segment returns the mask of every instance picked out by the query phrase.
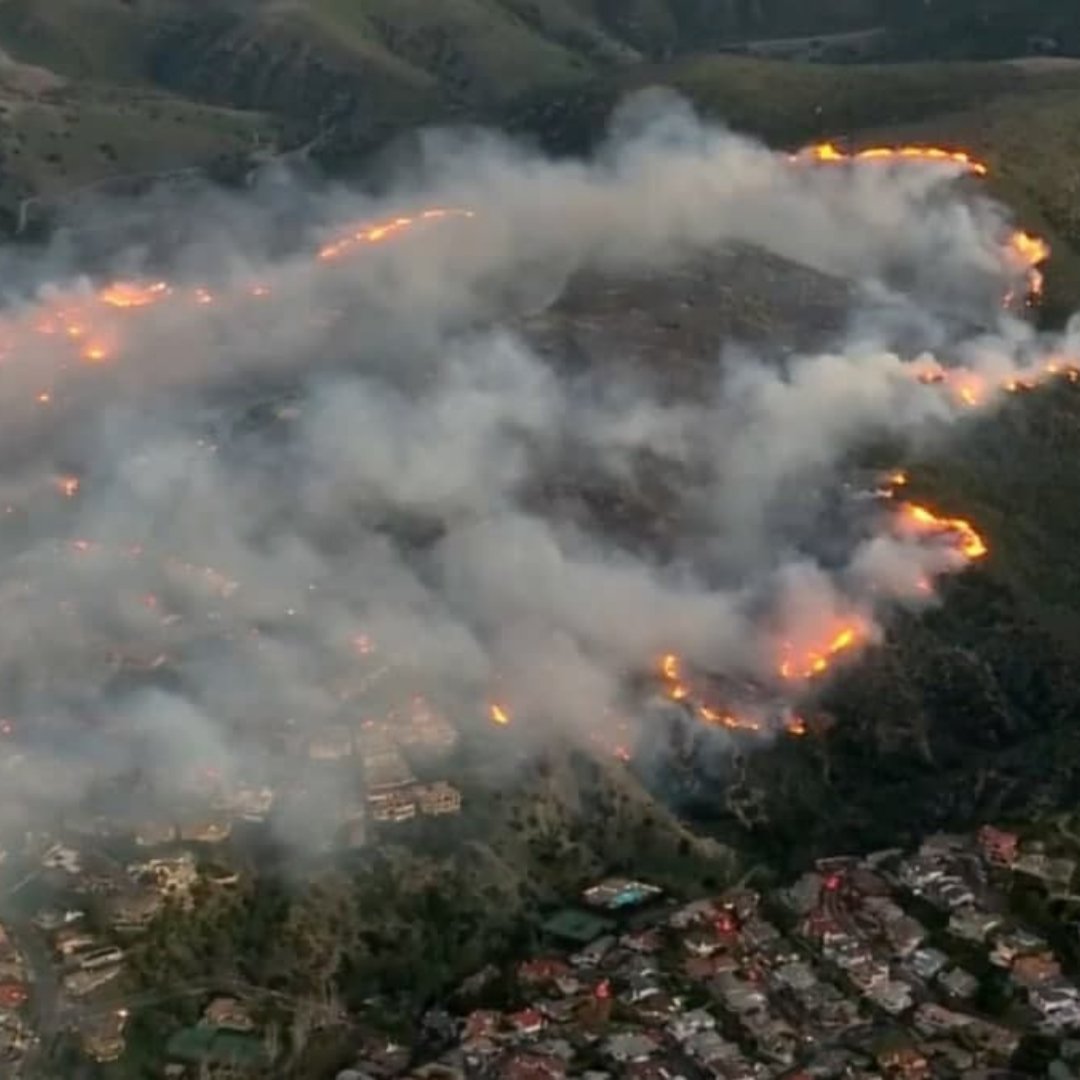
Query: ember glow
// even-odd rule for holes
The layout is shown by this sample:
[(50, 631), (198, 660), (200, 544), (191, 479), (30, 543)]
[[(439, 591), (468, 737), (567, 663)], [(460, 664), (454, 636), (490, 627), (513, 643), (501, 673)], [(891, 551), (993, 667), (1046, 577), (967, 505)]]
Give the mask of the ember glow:
[(492, 703), (489, 708), (489, 715), (490, 719), (495, 725), (506, 726), (510, 724), (510, 717), (508, 712), (502, 706)]

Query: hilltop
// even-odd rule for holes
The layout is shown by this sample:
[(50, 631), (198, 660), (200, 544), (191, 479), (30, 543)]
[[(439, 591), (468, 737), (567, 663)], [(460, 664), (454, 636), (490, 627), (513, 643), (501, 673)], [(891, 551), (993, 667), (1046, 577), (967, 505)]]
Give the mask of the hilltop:
[[(967, 43), (967, 30), (904, 0), (816, 0), (812, 3), (660, 0), (614, 4), (592, 0), (456, 0), (436, 5), (382, 0), (197, 0), (0, 0), (0, 152), (4, 164), (0, 206), (10, 228), (26, 223), (27, 198), (56, 196), (117, 176), (137, 179), (194, 165), (232, 181), (243, 177), (249, 164), (294, 151), (312, 154), (332, 169), (353, 169), (386, 141), (421, 124), (477, 120), (508, 125), (557, 149), (579, 150), (597, 135), (613, 103), (630, 89), (655, 83), (677, 87), (709, 114), (777, 144), (790, 145), (823, 136), (857, 137), (913, 123), (926, 124), (925, 137), (974, 140), (990, 159), (1010, 157), (1030, 107), (1050, 140), (1033, 146), (1016, 186), (1030, 192), (1030, 210), (1041, 211), (1044, 193), (1058, 214), (1062, 197), (1044, 164), (1055, 155), (1077, 109), (1080, 74), (1059, 64), (1032, 70), (1009, 64), (824, 65), (760, 60), (732, 52), (761, 53), (756, 42), (792, 35), (819, 35), (884, 26), (925, 35), (918, 46), (892, 31), (878, 51), (882, 57), (1010, 56)], [(1060, 34), (1062, 49), (1070, 43), (1054, 2), (1037, 6), (1006, 3), (1012, 34)], [(994, 106), (996, 126), (975, 131), (967, 112)]]

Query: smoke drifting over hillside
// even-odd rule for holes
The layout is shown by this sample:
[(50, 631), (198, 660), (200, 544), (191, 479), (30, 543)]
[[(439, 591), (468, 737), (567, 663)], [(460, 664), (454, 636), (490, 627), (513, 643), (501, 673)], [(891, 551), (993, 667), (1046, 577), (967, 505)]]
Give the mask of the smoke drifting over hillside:
[[(0, 325), (0, 426), (5, 454), (0, 522), (3, 707), (14, 727), (3, 795), (9, 821), (43, 801), (70, 805), (93, 786), (139, 768), (156, 795), (172, 797), (206, 769), (257, 779), (279, 751), (330, 725), (385, 714), (420, 693), (454, 716), (482, 720), (490, 699), (505, 703), (515, 731), (538, 739), (602, 734), (629, 678), (674, 651), (698, 669), (753, 678), (796, 700), (809, 679), (875, 637), (883, 605), (931, 603), (934, 577), (968, 565), (951, 524), (912, 527), (885, 505), (868, 509), (838, 555), (820, 556), (807, 515), (789, 512), (794, 496), (834, 486), (841, 464), (870, 438), (930, 438), (1017, 379), (1042, 379), (1069, 343), (1040, 341), (999, 303), (1029, 287), (1032, 264), (1014, 256), (1010, 222), (961, 163), (942, 159), (852, 162), (837, 168), (795, 160), (696, 120), (681, 103), (649, 96), (626, 107), (596, 161), (554, 164), (489, 134), (431, 136), (420, 164), (378, 203), (342, 191), (320, 198), (320, 217), (357, 224), (325, 233), (322, 249), (272, 259), (259, 208), (233, 202), (178, 260), (178, 279), (106, 289), (59, 274), (57, 251), (40, 254), (58, 284), (11, 303)], [(531, 350), (514, 320), (553, 301), (573, 273), (670, 270), (694, 253), (750, 244), (856, 283), (851, 335), (826, 355), (709, 357), (711, 375), (693, 401), (654, 393), (633, 376), (598, 375)], [(576, 474), (616, 490), (636, 487), (644, 462), (664, 470), (684, 513), (667, 551), (651, 552), (569, 514), (544, 495), (553, 478)], [(891, 351), (909, 335), (944, 342), (941, 363), (970, 362), (962, 386), (932, 358)], [(989, 331), (976, 342), (954, 341), (940, 312), (978, 314)], [(243, 413), (262, 397), (275, 400), (276, 422), (249, 426)], [(121, 253), (117, 265), (137, 270), (138, 253)]]

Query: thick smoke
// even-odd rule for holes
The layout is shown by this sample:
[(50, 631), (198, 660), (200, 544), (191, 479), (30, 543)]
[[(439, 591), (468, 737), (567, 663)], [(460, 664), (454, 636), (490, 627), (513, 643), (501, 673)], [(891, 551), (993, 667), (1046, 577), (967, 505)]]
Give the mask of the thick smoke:
[[(948, 163), (815, 169), (696, 119), (682, 103), (647, 97), (624, 110), (595, 161), (555, 164), (490, 134), (432, 135), (412, 173), (377, 202), (341, 190), (312, 201), (324, 221), (387, 221), (427, 206), (464, 210), (314, 259), (309, 251), (271, 257), (270, 213), (232, 201), (178, 258), (176, 291), (143, 308), (102, 306), (90, 281), (57, 276), (57, 251), (40, 255), (59, 283), (12, 303), (1, 326), (0, 421), (7, 458), (0, 525), (4, 707), (15, 729), (5, 810), (12, 825), (43, 803), (65, 807), (130, 775), (140, 808), (180, 797), (208, 770), (249, 784), (280, 776), (312, 736), (389, 713), (420, 693), (468, 727), (494, 698), (508, 705), (519, 738), (593, 738), (625, 704), (627, 682), (673, 651), (703, 670), (777, 683), (779, 663), (791, 661), (791, 695), (805, 684), (805, 660), (852, 620), (869, 643), (882, 605), (929, 603), (927, 582), (964, 564), (953, 548), (901, 533), (877, 510), (827, 559), (807, 541), (807, 518), (787, 513), (799, 492), (833, 490), (842, 467), (871, 438), (903, 443), (936, 436), (966, 411), (953, 396), (912, 376), (939, 361), (895, 351), (907, 333), (997, 379), (1048, 349), (996, 306), (1023, 281), (1004, 254), (1008, 216)], [(827, 353), (773, 358), (717, 350), (693, 399), (673, 398), (608, 364), (600, 376), (530, 347), (519, 318), (551, 303), (575, 274), (665, 273), (693, 256), (750, 245), (854, 282), (851, 334)], [(662, 549), (634, 543), (551, 494), (561, 483), (636, 492), (646, 460), (664, 475), (680, 514)], [(934, 305), (980, 312), (989, 331), (969, 343), (956, 340)], [(137, 273), (139, 252), (123, 252), (117, 265)]]

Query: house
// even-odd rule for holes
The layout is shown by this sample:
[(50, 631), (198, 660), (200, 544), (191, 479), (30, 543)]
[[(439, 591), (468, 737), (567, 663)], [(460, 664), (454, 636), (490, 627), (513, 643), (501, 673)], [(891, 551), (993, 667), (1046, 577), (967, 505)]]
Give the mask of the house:
[(1002, 924), (1002, 917), (993, 913), (985, 912), (973, 907), (969, 907), (953, 912), (949, 919), (948, 928), (949, 932), (961, 939), (977, 943), (985, 941), (990, 932)]
[(679, 908), (668, 918), (668, 926), (676, 930), (686, 930), (697, 924), (712, 922), (716, 916), (716, 907), (711, 899), (703, 899), (688, 903)]
[(658, 932), (652, 927), (628, 932), (619, 939), (619, 944), (624, 948), (639, 954), (653, 954), (659, 952), (661, 945), (661, 940)]
[(271, 787), (239, 786), (226, 800), (219, 800), (219, 807), (235, 812), (244, 820), (256, 823), (264, 821), (271, 811), (274, 802), (275, 794)]
[(74, 997), (82, 997), (107, 984), (117, 977), (121, 972), (122, 968), (119, 963), (113, 966), (92, 970), (80, 970), (72, 972), (64, 976), (62, 982), (64, 991)]
[(248, 1008), (234, 997), (219, 997), (212, 1000), (204, 1010), (202, 1023), (218, 1029), (246, 1033), (255, 1031), (255, 1022)]
[(903, 957), (910, 955), (927, 938), (927, 929), (913, 917), (902, 915), (888, 922), (884, 929), (884, 936), (896, 955)]
[(108, 902), (108, 912), (111, 924), (116, 930), (123, 931), (143, 929), (154, 919), (164, 906), (165, 898), (161, 892), (151, 889), (142, 889), (129, 891), (110, 898)]
[(944, 992), (957, 999), (966, 999), (972, 997), (978, 989), (978, 980), (970, 973), (959, 967), (954, 967), (948, 971), (938, 976), (938, 983)]
[(790, 911), (799, 916), (805, 916), (815, 909), (820, 901), (823, 883), (822, 875), (814, 872), (804, 873), (791, 887), (781, 891), (780, 897), (781, 901)]
[(754, 917), (744, 921), (742, 925), (742, 937), (747, 946), (753, 949), (761, 948), (780, 939), (781, 935), (777, 928), (762, 918)]
[(979, 831), (977, 837), (978, 848), (983, 857), (990, 863), (1001, 866), (1010, 866), (1016, 859), (1019, 847), (1019, 837), (1014, 833), (998, 829), (990, 825), (985, 825)]
[(676, 1062), (665, 1060), (651, 1060), (647, 1061), (631, 1063), (622, 1070), (623, 1080), (687, 1080), (686, 1075)]
[(853, 966), (848, 969), (849, 976), (854, 984), (865, 994), (886, 983), (889, 978), (889, 967), (884, 961), (869, 959), (864, 962)]
[(712, 1028), (694, 1033), (684, 1042), (684, 1049), (690, 1057), (702, 1064), (710, 1064), (725, 1061), (732, 1061), (740, 1057), (741, 1051), (737, 1045), (726, 1040)]
[(912, 1017), (913, 1024), (917, 1031), (927, 1036), (936, 1036), (955, 1031), (967, 1025), (971, 1018), (965, 1014), (956, 1012), (945, 1008), (935, 1003), (928, 1003), (919, 1005)]
[(639, 1019), (648, 1024), (664, 1024), (678, 1013), (680, 1006), (679, 1002), (664, 991), (656, 991), (639, 1001), (636, 1005), (636, 1012)]
[(137, 826), (134, 836), (135, 844), (141, 847), (155, 847), (174, 842), (177, 836), (175, 824), (164, 822), (146, 821)]
[(637, 880), (616, 877), (604, 880), (584, 890), (582, 900), (586, 906), (597, 908), (608, 911), (625, 910), (640, 906), (661, 896), (663, 891), (660, 887)]
[(1015, 957), (1043, 952), (1048, 947), (1045, 939), (1024, 929), (1013, 929), (1002, 932), (995, 937), (993, 949), (989, 960), (998, 967), (1010, 968)]
[(41, 864), (44, 868), (60, 870), (70, 875), (78, 875), (82, 869), (81, 856), (79, 851), (71, 847), (55, 843), (42, 855)]
[(960, 878), (954, 875), (946, 875), (929, 884), (924, 891), (925, 898), (937, 907), (947, 910), (952, 911), (962, 908), (973, 906), (976, 899), (973, 891), (969, 885)]
[(948, 956), (941, 950), (931, 947), (924, 947), (916, 950), (909, 959), (909, 965), (916, 975), (925, 980), (931, 980), (948, 965)]
[(1021, 1042), (1021, 1034), (1016, 1030), (975, 1018), (971, 1018), (964, 1028), (964, 1039), (967, 1044), (978, 1047), (983, 1052), (1003, 1062), (1011, 1060)]
[(659, 1043), (651, 1036), (643, 1032), (630, 1031), (614, 1034), (603, 1043), (603, 1053), (613, 1061), (621, 1065), (646, 1060), (659, 1050)]
[(1049, 886), (1068, 888), (1075, 874), (1076, 862), (1069, 859), (1052, 859), (1042, 852), (1023, 853), (1012, 865), (1014, 872), (1022, 873), (1040, 880)]
[(776, 980), (797, 992), (806, 990), (815, 985), (818, 981), (816, 974), (808, 963), (801, 961), (785, 964), (775, 972)]
[(539, 1034), (545, 1025), (545, 1017), (535, 1008), (526, 1008), (514, 1013), (508, 1014), (505, 1021), (520, 1035), (529, 1036)]
[(318, 761), (336, 761), (352, 755), (354, 751), (354, 740), (352, 732), (346, 725), (330, 725), (312, 737), (308, 745), (308, 755), (311, 760)]
[(914, 1005), (911, 988), (907, 983), (897, 980), (887, 980), (869, 989), (867, 998), (892, 1016), (897, 1016)]
[(166, 896), (187, 896), (199, 878), (195, 857), (189, 852), (182, 852), (174, 856), (151, 859), (144, 863), (131, 864), (127, 869), (129, 875), (134, 881), (147, 883)]
[(1049, 1017), (1056, 1013), (1073, 1011), (1080, 1000), (1080, 994), (1075, 986), (1060, 979), (1050, 983), (1030, 988), (1028, 995), (1028, 1002), (1045, 1017)]
[(515, 1052), (510, 1054), (499, 1063), (497, 1074), (502, 1080), (562, 1080), (567, 1074), (566, 1063), (557, 1056), (534, 1053)]
[(890, 1047), (879, 1053), (877, 1059), (879, 1067), (887, 1074), (910, 1078), (924, 1076), (927, 1072), (929, 1064), (924, 1054), (915, 1047), (906, 1045)]
[(560, 958), (547, 957), (527, 960), (519, 964), (517, 970), (517, 980), (525, 986), (537, 986), (553, 983), (561, 977), (569, 976), (571, 972), (569, 964)]
[(370, 794), (368, 800), (372, 819), (378, 822), (391, 823), (398, 823), (414, 819), (417, 813), (417, 803), (408, 790), (388, 790)]
[(697, 982), (707, 982), (726, 973), (731, 973), (737, 970), (739, 965), (735, 958), (726, 954), (718, 954), (707, 957), (691, 956), (683, 962), (682, 969), (686, 977)]
[(462, 796), (459, 790), (444, 780), (427, 785), (417, 785), (414, 790), (421, 814), (429, 816), (441, 816), (460, 812), (462, 805)]
[(1045, 953), (1017, 957), (1013, 963), (1010, 976), (1019, 987), (1028, 988), (1047, 984), (1060, 979), (1062, 972), (1061, 966), (1052, 954)]
[(636, 975), (630, 978), (624, 991), (623, 996), (627, 1003), (637, 1005), (659, 991), (659, 987), (653, 975), (647, 974), (643, 975)]
[(725, 943), (712, 926), (696, 927), (682, 936), (682, 946), (691, 956), (700, 957), (708, 957), (725, 947)]
[(123, 1055), (125, 1048), (124, 1034), (128, 1017), (128, 1011), (122, 1008), (108, 1011), (98, 1018), (92, 1019), (81, 1031), (81, 1045), (86, 1056), (99, 1063), (108, 1063), (116, 1061)]
[(86, 931), (71, 927), (60, 931), (53, 937), (53, 947), (58, 956), (64, 959), (70, 958), (80, 952), (97, 946), (99, 942), (96, 936)]
[[(34, 926), (47, 933), (55, 931), (63, 927), (69, 926), (84, 919), (86, 914), (82, 910), (72, 909), (63, 910), (59, 909), (47, 908), (37, 913), (32, 920)], [(0, 927), (0, 945), (6, 944), (6, 939)]]
[(221, 843), (231, 835), (232, 825), (226, 817), (213, 817), (208, 819), (186, 821), (179, 826), (179, 838), (185, 842), (194, 842), (210, 844)]
[(744, 1014), (766, 1007), (766, 997), (762, 991), (752, 984), (737, 980), (724, 980), (723, 978), (719, 981), (721, 985), (721, 995), (725, 1005), (731, 1012), (738, 1014)]
[(905, 917), (904, 909), (887, 896), (872, 895), (863, 900), (862, 909), (872, 916), (879, 926), (887, 929), (890, 924)]
[(916, 893), (925, 890), (927, 886), (945, 875), (945, 870), (936, 858), (916, 856), (905, 860), (899, 866), (899, 876), (901, 883)]
[(576, 967), (593, 967), (600, 963), (616, 944), (616, 939), (610, 935), (605, 935), (588, 944), (570, 957), (570, 963)]
[(461, 1038), (463, 1043), (493, 1037), (498, 1031), (502, 1024), (503, 1014), (493, 1010), (473, 1010), (465, 1019)]
[(716, 1026), (716, 1019), (709, 1013), (703, 1009), (696, 1009), (672, 1017), (668, 1022), (668, 1029), (673, 1037), (677, 1042), (684, 1043), (693, 1036), (701, 1032), (714, 1030)]

